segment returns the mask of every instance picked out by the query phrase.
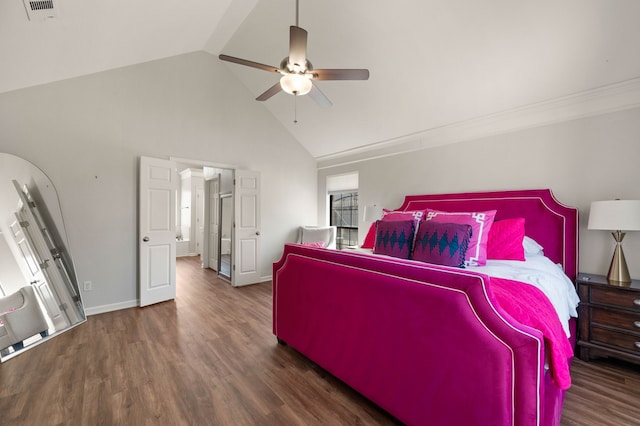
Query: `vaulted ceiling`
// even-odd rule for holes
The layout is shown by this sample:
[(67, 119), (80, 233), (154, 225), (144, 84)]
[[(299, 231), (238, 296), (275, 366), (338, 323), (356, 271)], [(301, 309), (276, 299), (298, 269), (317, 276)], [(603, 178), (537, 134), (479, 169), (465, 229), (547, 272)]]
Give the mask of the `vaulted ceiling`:
[[(417, 134), (623, 82), (640, 80), (640, 2), (633, 0), (401, 0), (391, 2), (358, 0), (300, 0), (299, 25), (308, 31), (308, 57), (316, 68), (369, 68), (372, 77), (367, 81), (319, 81), (318, 86), (333, 102), (332, 108), (320, 108), (307, 95), (295, 99), (298, 123), (294, 124), (294, 97), (281, 92), (262, 104), (317, 158), (387, 143)], [(42, 21), (28, 21), (23, 0), (0, 1), (0, 93), (199, 50), (216, 55), (221, 53), (277, 66), (288, 53), (289, 26), (295, 24), (295, 0), (107, 0), (54, 0), (59, 16)], [(277, 81), (278, 75), (251, 68), (224, 63), (255, 98)]]

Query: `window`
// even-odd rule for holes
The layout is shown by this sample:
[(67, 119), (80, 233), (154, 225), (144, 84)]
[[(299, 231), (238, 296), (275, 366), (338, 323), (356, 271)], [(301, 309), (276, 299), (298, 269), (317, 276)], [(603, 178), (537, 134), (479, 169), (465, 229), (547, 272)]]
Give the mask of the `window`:
[(335, 192), (330, 194), (330, 224), (337, 227), (336, 249), (342, 249), (351, 246), (356, 246), (358, 243), (358, 191), (351, 191), (349, 192)]

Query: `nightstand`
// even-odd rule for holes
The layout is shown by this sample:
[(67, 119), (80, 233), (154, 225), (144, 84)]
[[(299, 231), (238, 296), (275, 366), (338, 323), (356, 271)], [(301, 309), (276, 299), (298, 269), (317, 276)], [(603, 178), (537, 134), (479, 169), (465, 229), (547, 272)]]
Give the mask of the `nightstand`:
[(579, 325), (578, 356), (585, 361), (598, 357), (613, 357), (640, 364), (640, 280), (634, 280), (626, 286), (621, 286), (609, 284), (605, 276), (579, 273), (577, 280), (578, 293), (581, 301), (579, 307)]

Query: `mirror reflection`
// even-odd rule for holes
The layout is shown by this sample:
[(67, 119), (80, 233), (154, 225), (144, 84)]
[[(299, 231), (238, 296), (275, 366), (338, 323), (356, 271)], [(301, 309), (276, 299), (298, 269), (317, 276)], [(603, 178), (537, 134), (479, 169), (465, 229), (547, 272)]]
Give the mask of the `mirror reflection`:
[(44, 173), (32, 164), (21, 158), (0, 152), (0, 360), (5, 361), (34, 346), (86, 320), (70, 253), (57, 194), (53, 185)]
[(228, 193), (226, 194), (220, 194), (220, 201), (221, 206), (220, 217), (220, 233), (221, 237), (220, 242), (220, 257), (219, 274), (231, 281), (231, 246), (233, 227), (233, 194)]

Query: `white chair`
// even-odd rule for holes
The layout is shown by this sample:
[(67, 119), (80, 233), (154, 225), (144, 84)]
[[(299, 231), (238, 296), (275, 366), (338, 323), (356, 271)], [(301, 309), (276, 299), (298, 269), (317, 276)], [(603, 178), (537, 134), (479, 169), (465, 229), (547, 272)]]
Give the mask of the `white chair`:
[(48, 332), (48, 326), (45, 315), (42, 311), (33, 287), (29, 286), (21, 287), (16, 293), (0, 298), (0, 350), (13, 346), (14, 350), (22, 349), (24, 340), (37, 334), (45, 337)]
[(313, 226), (301, 226), (299, 229), (297, 243), (310, 243), (323, 242), (325, 248), (336, 249), (336, 242), (337, 230), (336, 226), (327, 226), (323, 227)]

